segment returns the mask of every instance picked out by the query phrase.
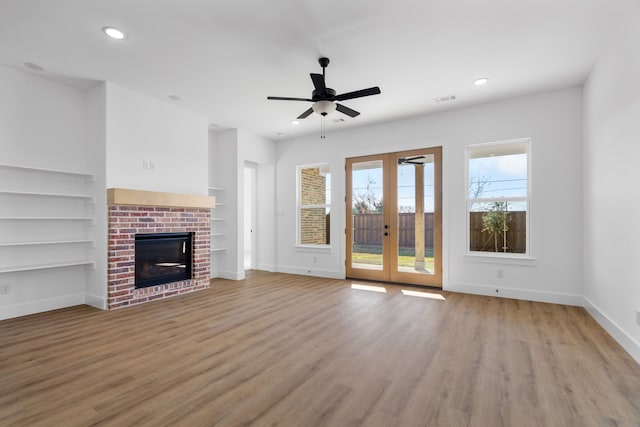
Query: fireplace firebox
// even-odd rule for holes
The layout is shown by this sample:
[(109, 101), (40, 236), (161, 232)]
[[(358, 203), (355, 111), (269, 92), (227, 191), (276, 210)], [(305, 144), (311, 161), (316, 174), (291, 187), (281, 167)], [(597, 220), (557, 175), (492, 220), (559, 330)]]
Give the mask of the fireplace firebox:
[(139, 288), (192, 279), (192, 247), (193, 233), (187, 232), (183, 233), (169, 233), (135, 234), (135, 288)]

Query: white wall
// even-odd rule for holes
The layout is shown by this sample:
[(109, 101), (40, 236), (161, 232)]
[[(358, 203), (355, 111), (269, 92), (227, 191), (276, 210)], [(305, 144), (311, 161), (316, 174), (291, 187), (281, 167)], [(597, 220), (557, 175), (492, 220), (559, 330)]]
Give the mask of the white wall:
[[(255, 135), (245, 130), (239, 130), (238, 149), (239, 187), (244, 193), (244, 162), (250, 162), (256, 165), (257, 218), (255, 230), (256, 234), (256, 259), (254, 263), (259, 270), (275, 271), (276, 257), (275, 194), (276, 146), (274, 142)], [(239, 259), (242, 265), (242, 254), (244, 254), (244, 228), (241, 223), (238, 228), (240, 232), (239, 239), (242, 243), (239, 254)], [(239, 201), (238, 212), (244, 212), (244, 196)]]
[[(0, 163), (20, 166), (91, 173), (97, 173), (87, 161), (86, 107), (85, 92), (48, 81), (43, 78), (0, 66)], [(10, 294), (0, 295), (0, 319), (84, 303), (87, 274), (84, 267), (74, 267), (0, 274), (0, 283), (10, 285)], [(15, 222), (0, 220), (0, 243), (30, 240), (51, 240), (64, 239), (65, 232), (83, 233), (83, 226), (69, 223), (53, 225), (47, 221), (21, 221)], [(86, 257), (87, 248), (71, 245), (3, 247), (2, 264), (13, 256), (19, 265), (41, 264), (50, 259), (72, 257)], [(64, 191), (86, 191), (76, 187), (76, 181), (67, 183), (63, 175), (37, 176), (26, 173), (27, 180), (16, 181), (11, 174), (0, 176), (0, 187), (10, 190), (12, 185), (22, 185), (21, 191), (49, 192), (63, 187)], [(36, 197), (29, 200), (36, 212), (26, 208), (27, 216), (47, 216), (47, 201)], [(0, 216), (7, 216), (7, 211), (25, 203), (25, 199), (15, 204), (3, 198)], [(53, 201), (58, 212), (66, 208), (61, 201)]]
[[(187, 111), (111, 83), (107, 83), (107, 188), (125, 188), (191, 194), (207, 194), (208, 172), (208, 121), (205, 117)], [(144, 170), (143, 161), (153, 161), (153, 170)]]
[(586, 306), (598, 321), (640, 362), (640, 326), (636, 322), (636, 311), (640, 309), (640, 234), (638, 226), (638, 214), (640, 210), (640, 176), (638, 164), (640, 157), (640, 51), (637, 44), (640, 39), (640, 6), (630, 4), (627, 22), (621, 24), (616, 37), (601, 57), (585, 85), (585, 96), (584, 209), (585, 215), (584, 233), (585, 237), (584, 262), (585, 294)]
[[(582, 305), (582, 169), (580, 160), (582, 156), (582, 104), (581, 87), (567, 89), (383, 124), (341, 131), (329, 130), (325, 140), (320, 140), (317, 135), (280, 142), (277, 147), (277, 258), (279, 271), (344, 278), (345, 177), (344, 166), (346, 157), (436, 146), (443, 146), (443, 245), (444, 289), (494, 295), (498, 289), (501, 296)], [(532, 138), (532, 169), (531, 242), (533, 261), (516, 263), (486, 258), (466, 257), (465, 157), (464, 148), (468, 144), (524, 138)], [(331, 249), (317, 251), (295, 248), (296, 165), (330, 162), (332, 170), (332, 208)], [(497, 279), (497, 269), (504, 269), (504, 279)]]
[(94, 212), (95, 224), (90, 233), (89, 238), (95, 241), (95, 247), (91, 249), (90, 259), (95, 260), (95, 269), (87, 271), (85, 303), (101, 309), (107, 309), (107, 255), (108, 251), (107, 226), (106, 177), (106, 145), (107, 141), (106, 116), (106, 84), (103, 83), (87, 91), (86, 97), (87, 133), (86, 145), (87, 149), (86, 161), (95, 175), (95, 181), (93, 185), (93, 192), (95, 199)]
[(42, 168), (86, 171), (85, 122), (85, 103), (84, 92), (15, 70), (0, 66), (0, 131), (1, 162)]
[(275, 215), (275, 143), (240, 129), (230, 129), (210, 134), (210, 163), (215, 171), (210, 177), (211, 186), (225, 188), (220, 194), (220, 200), (224, 200), (225, 206), (216, 210), (215, 216), (222, 216), (226, 219), (223, 224), (216, 224), (221, 230), (225, 230), (227, 236), (221, 240), (218, 246), (227, 248), (227, 252), (212, 255), (212, 262), (217, 269), (216, 276), (239, 281), (245, 277), (243, 260), (244, 252), (244, 228), (242, 223), (244, 215), (244, 166), (246, 161), (256, 165), (257, 185), (257, 221), (255, 229), (257, 250), (255, 263), (258, 269), (269, 271), (275, 271), (276, 240)]

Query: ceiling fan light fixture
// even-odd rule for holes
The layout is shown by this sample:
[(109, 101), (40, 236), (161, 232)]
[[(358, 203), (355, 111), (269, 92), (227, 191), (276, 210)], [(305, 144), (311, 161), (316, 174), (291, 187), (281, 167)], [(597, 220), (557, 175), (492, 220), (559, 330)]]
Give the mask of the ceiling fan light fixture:
[(312, 108), (314, 112), (324, 116), (333, 112), (336, 110), (336, 105), (334, 102), (325, 100), (321, 100), (313, 103)]

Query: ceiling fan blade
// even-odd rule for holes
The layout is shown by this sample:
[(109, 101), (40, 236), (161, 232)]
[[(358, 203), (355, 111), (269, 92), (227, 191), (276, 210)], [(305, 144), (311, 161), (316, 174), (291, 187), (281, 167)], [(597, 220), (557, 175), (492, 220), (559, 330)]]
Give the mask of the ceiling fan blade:
[(311, 108), (310, 108), (304, 112), (299, 116), (298, 115), (297, 119), (304, 119), (313, 113), (313, 109)]
[(312, 80), (314, 86), (316, 90), (320, 91), (324, 91), (326, 88), (324, 76), (321, 74), (311, 73), (310, 76)]
[(373, 87), (369, 88), (356, 91), (346, 93), (338, 95), (334, 98), (338, 101), (342, 101), (362, 97), (380, 94), (381, 92), (379, 87)]
[(285, 97), (276, 97), (270, 96), (266, 98), (269, 100), (278, 100), (297, 101), (304, 101), (313, 102), (313, 100), (311, 99), (305, 98)]
[(359, 115), (360, 113), (343, 105), (339, 104), (336, 104), (336, 110), (345, 114), (351, 117), (355, 117)]

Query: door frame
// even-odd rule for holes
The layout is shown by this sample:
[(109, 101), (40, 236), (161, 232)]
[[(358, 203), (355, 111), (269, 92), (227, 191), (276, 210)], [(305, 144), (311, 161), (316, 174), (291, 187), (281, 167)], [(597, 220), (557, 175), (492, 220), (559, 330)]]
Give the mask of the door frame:
[[(345, 180), (346, 184), (345, 201), (346, 220), (345, 227), (345, 271), (347, 277), (365, 280), (402, 283), (442, 288), (442, 147), (427, 148), (388, 153), (354, 157), (345, 159)], [(398, 238), (397, 167), (399, 158), (420, 155), (433, 155), (434, 173), (434, 274), (420, 274), (397, 271), (398, 259)], [(383, 183), (383, 223), (389, 226), (389, 235), (382, 238), (383, 270), (352, 268), (352, 259), (353, 223), (352, 212), (352, 164), (368, 161), (382, 161)]]
[[(257, 212), (257, 179), (258, 169), (256, 163), (245, 161), (243, 170), (244, 176), (244, 198), (243, 231), (244, 238), (242, 260), (244, 270), (257, 269), (257, 239), (258, 235)], [(245, 260), (248, 251), (250, 260), (248, 266)], [(249, 252), (246, 247), (247, 242), (250, 245)], [(247, 202), (250, 206), (246, 206)]]
[[(376, 154), (345, 159), (345, 178), (346, 183), (345, 202), (346, 217), (345, 230), (346, 241), (345, 262), (345, 267), (346, 277), (366, 280), (383, 281), (389, 281), (387, 270), (362, 269), (352, 268), (352, 253), (353, 229), (352, 206), (352, 174), (351, 172), (353, 163), (361, 163), (373, 161), (382, 161), (383, 183), (383, 200), (387, 199), (389, 194), (389, 168), (385, 167), (388, 162), (388, 154)], [(382, 242), (383, 266), (385, 261), (384, 254), (389, 253), (389, 239), (383, 237)], [(383, 224), (389, 224), (389, 209), (383, 209)]]

